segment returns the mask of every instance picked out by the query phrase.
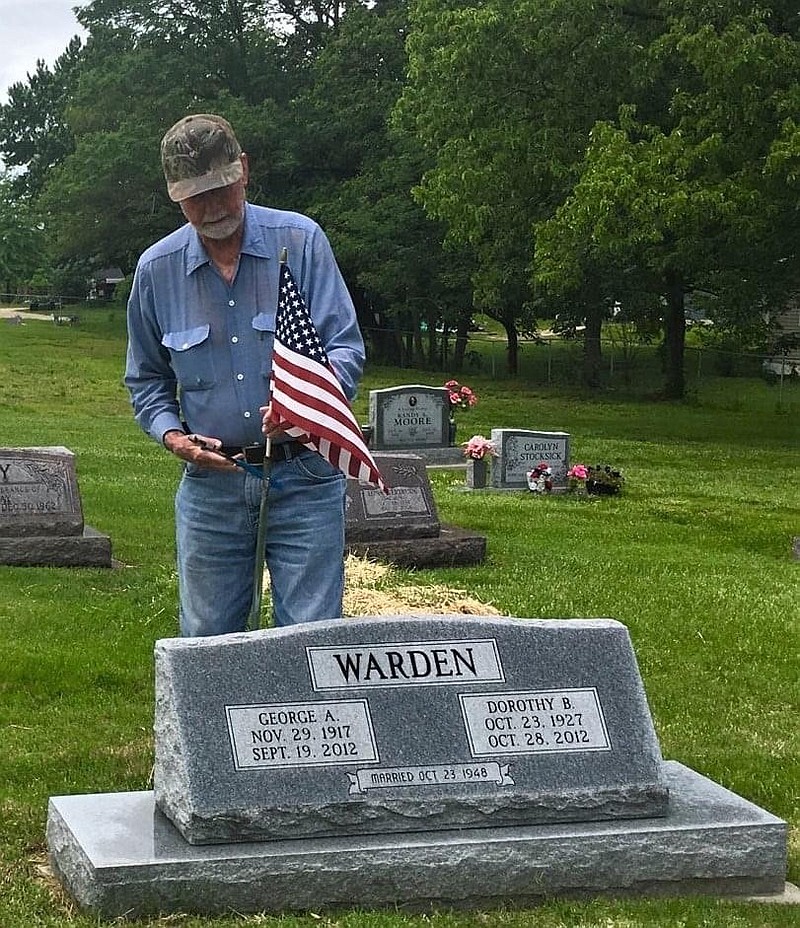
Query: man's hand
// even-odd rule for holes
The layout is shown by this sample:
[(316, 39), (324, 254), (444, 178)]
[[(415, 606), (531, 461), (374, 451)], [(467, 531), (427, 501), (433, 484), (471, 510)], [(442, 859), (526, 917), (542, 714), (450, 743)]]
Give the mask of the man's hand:
[(175, 430), (170, 430), (163, 436), (163, 445), (172, 453), (184, 460), (209, 469), (230, 470), (235, 470), (237, 466), (215, 451), (222, 447), (222, 442), (218, 439), (193, 433), (188, 435), (181, 431)]
[(271, 419), (271, 404), (259, 408), (259, 411), (262, 415), (262, 432), (268, 440), (274, 439), (285, 434), (284, 428), (276, 422)]

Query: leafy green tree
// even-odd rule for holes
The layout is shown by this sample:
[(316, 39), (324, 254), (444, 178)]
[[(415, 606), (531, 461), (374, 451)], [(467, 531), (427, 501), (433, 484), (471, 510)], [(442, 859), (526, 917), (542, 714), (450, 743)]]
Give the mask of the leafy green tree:
[(641, 65), (643, 40), (654, 28), (645, 9), (615, 0), (600, 5), (588, 0), (491, 0), (478, 6), (454, 0), (417, 0), (412, 9), (412, 31), (409, 38), (410, 78), (398, 107), (398, 119), (419, 137), (433, 161), (416, 193), (428, 213), (446, 224), (449, 239), (469, 246), (478, 258), (474, 280), (478, 305), (501, 322), (507, 331), (509, 368), (516, 371), (518, 332), (535, 327), (531, 277), (533, 224), (548, 217), (569, 193), (591, 126), (600, 117), (613, 115)]
[(599, 122), (593, 129), (579, 179), (567, 201), (550, 218), (537, 224), (535, 269), (539, 280), (555, 290), (573, 288), (585, 278), (586, 266), (630, 268), (662, 297), (667, 362), (664, 393), (676, 399), (684, 394), (685, 295), (698, 288), (714, 292), (720, 320), (751, 325), (770, 301), (783, 299), (797, 285), (793, 245), (799, 228), (791, 168), (800, 153), (790, 114), (797, 111), (800, 56), (798, 37), (783, 32), (785, 19), (760, 6), (732, 1), (728, 4), (670, 3), (671, 10), (681, 9), (648, 49), (649, 71), (641, 93), (642, 104), (622, 107), (616, 121)]
[(270, 36), (264, 26), (264, 0), (125, 0), (94, 0), (77, 11), (78, 19), (96, 42), (107, 43), (121, 40), (128, 49), (155, 49), (173, 62), (172, 79), (183, 87), (192, 82), (199, 97), (212, 96), (221, 89), (252, 103), (259, 102), (270, 90), (265, 81), (280, 79), (280, 69), (264, 69), (264, 63), (270, 60)]
[[(444, 229), (427, 218), (411, 197), (410, 190), (419, 177), (419, 156), (403, 150), (398, 141), (397, 149), (338, 187), (335, 198), (318, 206), (320, 215), (334, 239), (339, 258), (363, 304), (361, 326), (370, 340), (372, 357), (385, 363), (441, 369), (459, 370), (463, 363), (472, 309), (469, 254), (442, 248)], [(456, 332), (455, 349), (449, 354), (449, 333)]]
[[(115, 263), (129, 271), (137, 255), (150, 242), (183, 221), (180, 212), (166, 197), (158, 159), (158, 145), (165, 129), (186, 112), (217, 111), (230, 118), (252, 160), (250, 195), (254, 201), (297, 206), (296, 163), (293, 153), (302, 149), (296, 132), (299, 121), (291, 121), (292, 101), (302, 94), (310, 69), (309, 55), (267, 22), (265, 4), (257, 0), (95, 0), (78, 10), (79, 19), (89, 32), (86, 49), (63, 111), (72, 139), (72, 151), (48, 167), (41, 197), (57, 260), (68, 263), (89, 256), (93, 264)], [(297, 15), (328, 23), (317, 6), (297, 6)]]
[(15, 169), (14, 187), (24, 194), (37, 194), (43, 187), (49, 170), (63, 160), (74, 148), (73, 136), (64, 116), (76, 75), (83, 61), (81, 39), (74, 37), (62, 55), (57, 58), (52, 70), (42, 61), (37, 61), (36, 70), (25, 82), (15, 82), (8, 90), (8, 102), (0, 106), (0, 156), (7, 168)]
[(44, 236), (41, 224), (31, 208), (28, 199), (21, 197), (8, 175), (0, 175), (0, 300), (10, 300), (18, 293), (24, 290), (28, 281), (34, 274), (41, 263), (44, 249)]
[[(420, 178), (425, 157), (417, 140), (388, 126), (389, 116), (404, 83), (406, 63), (404, 44), (409, 18), (404, 0), (383, 0), (370, 9), (357, 6), (347, 11), (337, 29), (310, 69), (311, 84), (292, 106), (296, 153), (295, 182), (289, 186), (303, 208), (320, 219), (333, 240), (338, 257), (359, 308), (362, 327), (370, 341), (371, 356), (387, 363), (458, 367), (464, 353), (471, 306), (468, 271), (462, 255), (442, 252), (443, 226), (427, 218), (410, 193)], [(441, 325), (458, 332), (454, 357), (447, 357), (448, 338)]]
[(223, 112), (236, 126), (254, 164), (252, 188), (257, 197), (260, 192), (275, 143), (274, 118), (278, 103), (255, 104), (239, 94), (242, 77), (223, 63), (235, 57), (230, 49), (246, 43), (247, 87), (253, 92), (258, 78), (279, 93), (286, 81), (269, 81), (270, 75), (284, 73), (278, 41), (268, 37), (252, 3), (214, 4), (97, 0), (79, 12), (90, 33), (86, 58), (72, 89), (66, 114), (74, 139), (74, 151), (50, 171), (41, 197), (55, 254), (61, 263), (89, 257), (94, 265), (118, 264), (128, 272), (146, 245), (184, 221), (178, 209), (166, 196), (159, 160), (159, 143), (165, 129), (183, 114), (200, 110)]

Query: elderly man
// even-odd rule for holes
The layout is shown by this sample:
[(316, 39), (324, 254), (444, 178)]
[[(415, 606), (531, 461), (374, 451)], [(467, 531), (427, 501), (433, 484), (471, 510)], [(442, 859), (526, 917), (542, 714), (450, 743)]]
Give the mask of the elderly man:
[(347, 398), (353, 398), (363, 368), (364, 349), (353, 306), (326, 236), (315, 222), (301, 214), (254, 206), (245, 200), (249, 163), (229, 123), (217, 115), (201, 114), (183, 118), (163, 136), (161, 156), (169, 197), (179, 204), (187, 223), (149, 248), (139, 259), (128, 307), (128, 348), (125, 380), (137, 421), (144, 431), (185, 463), (175, 502), (181, 633), (186, 636), (222, 634), (245, 629), (253, 588), (262, 482), (257, 471), (243, 469), (230, 459), (263, 465), (266, 436), (271, 440), (266, 561), (270, 575), (274, 622), (282, 625), (342, 615), (345, 477), (318, 454), (288, 437), (269, 418), (269, 376), (278, 294), (279, 254), (286, 247), (291, 268), (333, 369)]

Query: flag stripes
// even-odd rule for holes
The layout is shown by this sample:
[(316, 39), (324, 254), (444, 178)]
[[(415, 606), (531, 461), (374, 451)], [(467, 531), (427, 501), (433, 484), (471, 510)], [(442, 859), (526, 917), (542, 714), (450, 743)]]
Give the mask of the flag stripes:
[(279, 293), (271, 373), (271, 417), (281, 424), (288, 435), (312, 448), (348, 476), (376, 485), (384, 492), (388, 492), (380, 472), (366, 445), (349, 403), (330, 365), (308, 311), (287, 265), (281, 263)]

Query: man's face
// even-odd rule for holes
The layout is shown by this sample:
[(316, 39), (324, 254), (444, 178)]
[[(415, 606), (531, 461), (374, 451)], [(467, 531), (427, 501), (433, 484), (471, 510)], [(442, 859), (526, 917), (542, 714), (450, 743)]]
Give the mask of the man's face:
[(245, 190), (245, 181), (239, 181), (231, 185), (214, 189), (180, 201), (181, 211), (203, 239), (224, 240), (234, 235), (242, 225), (244, 214)]

